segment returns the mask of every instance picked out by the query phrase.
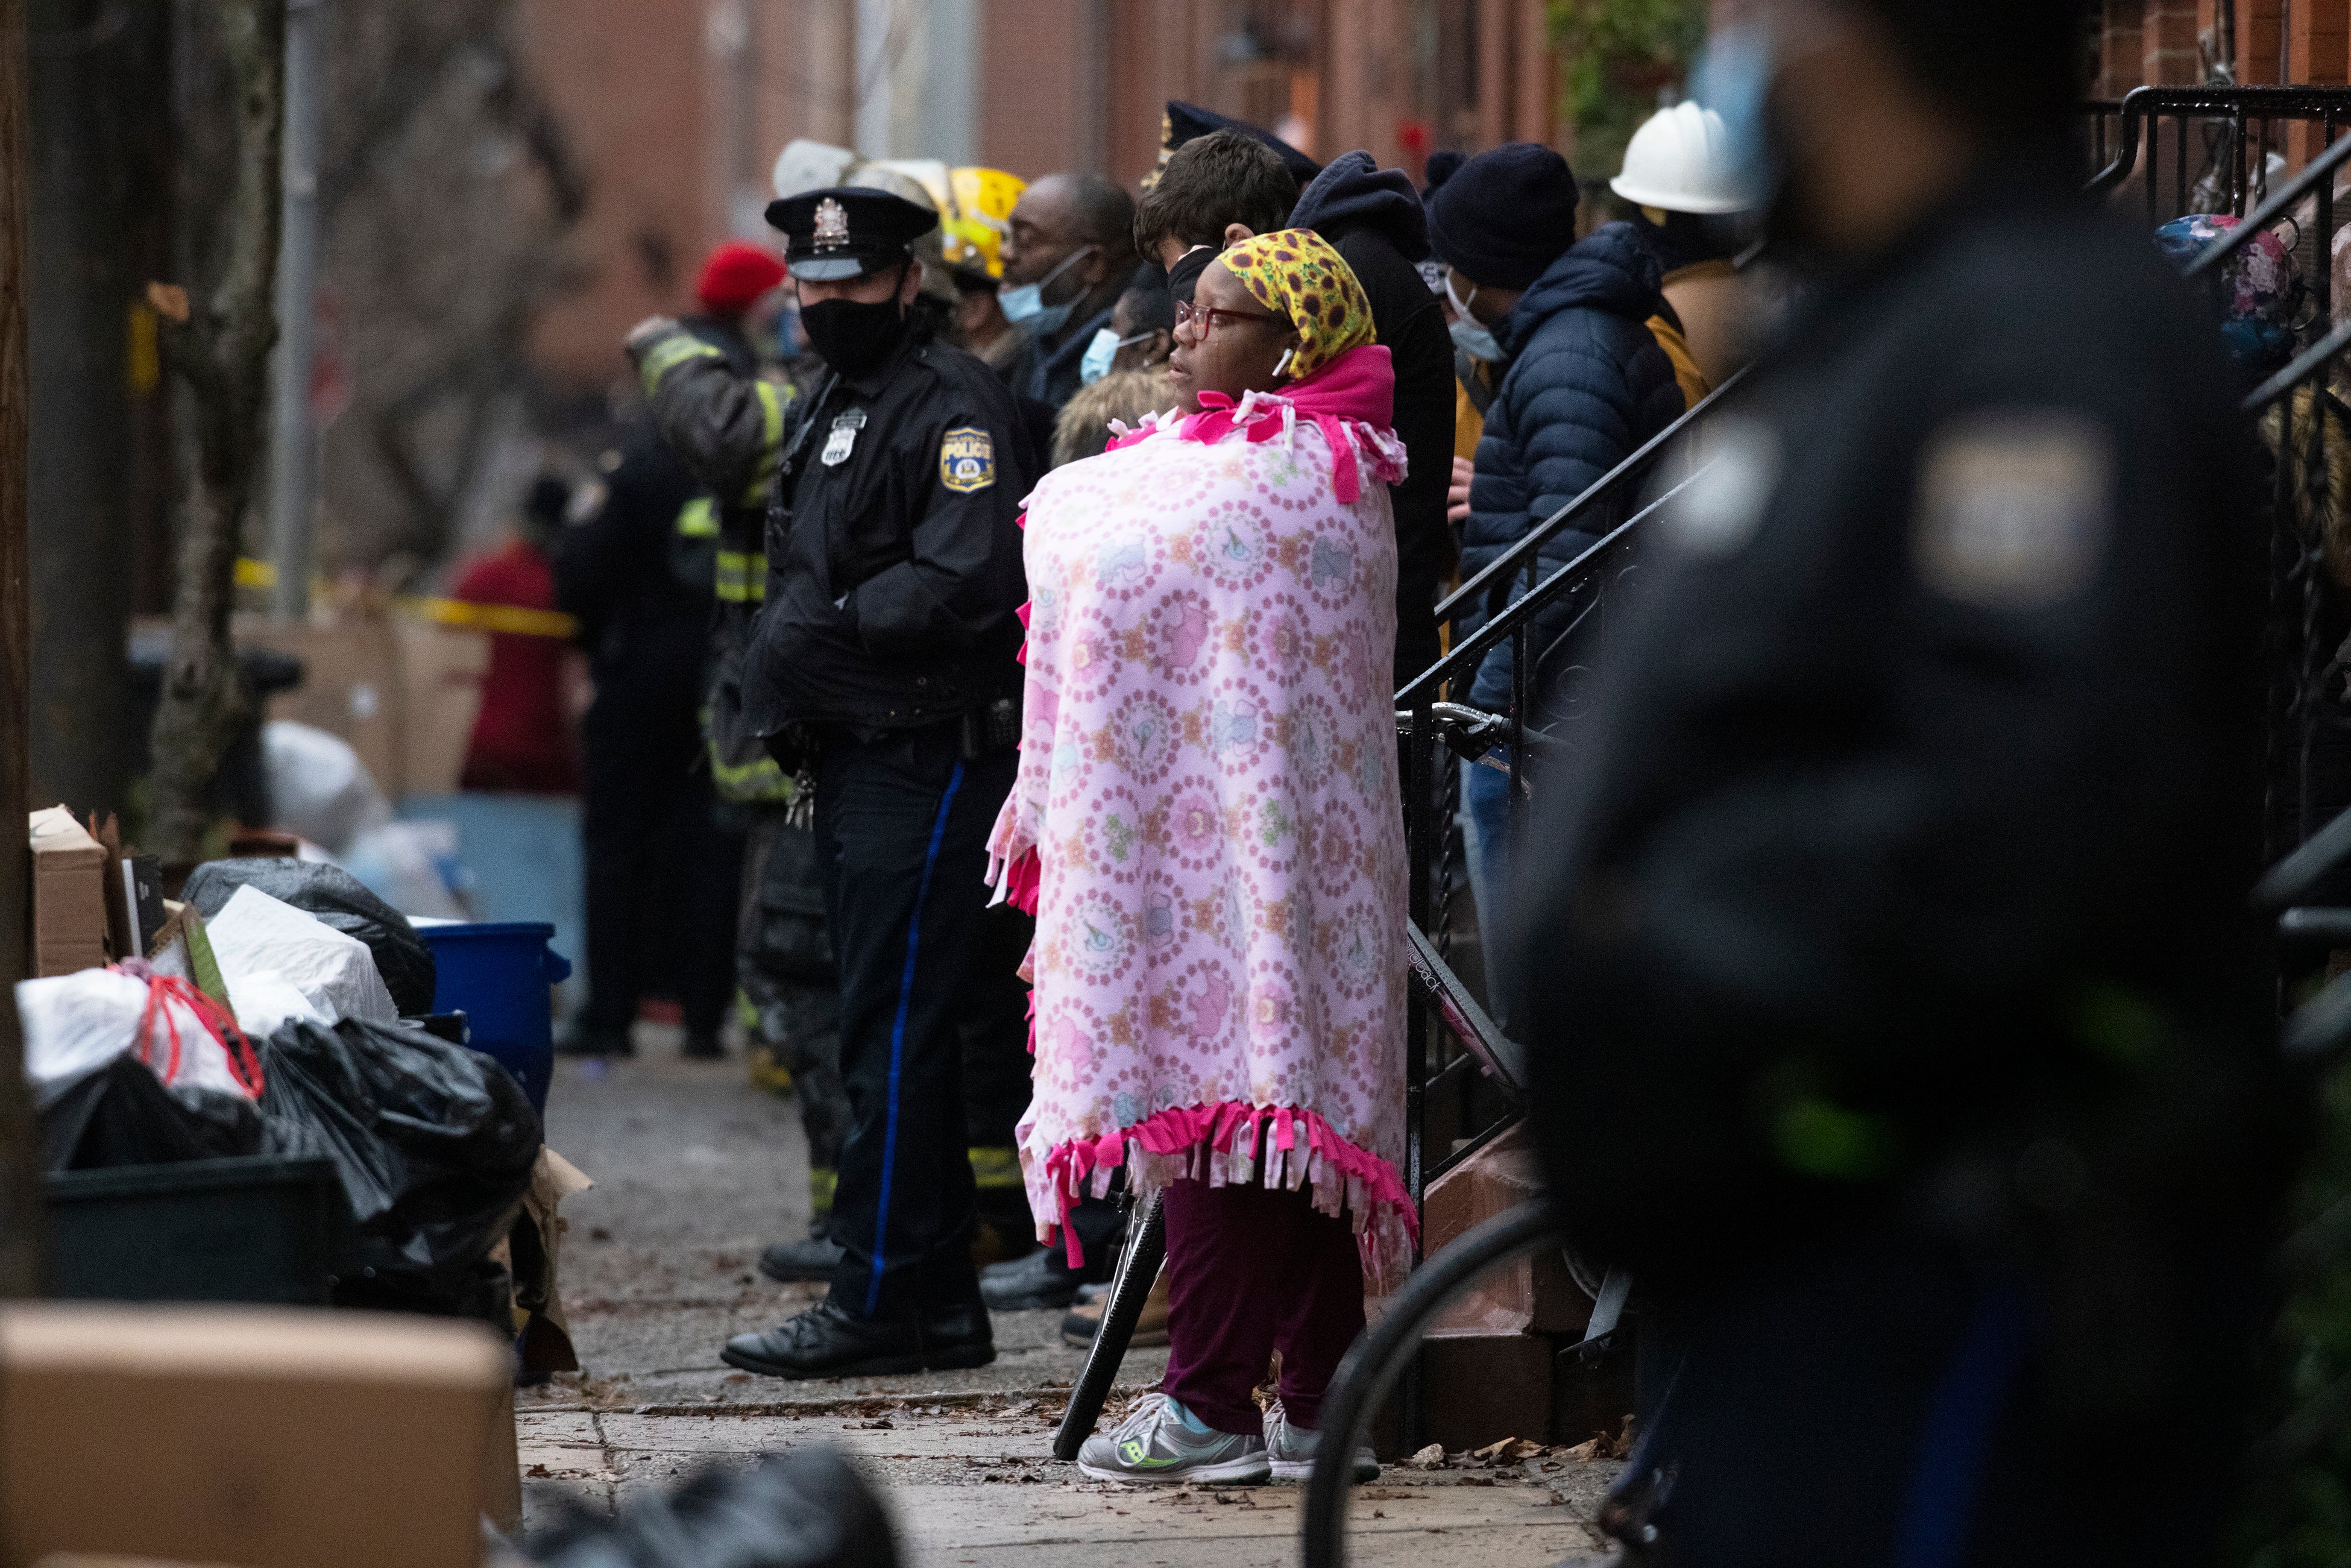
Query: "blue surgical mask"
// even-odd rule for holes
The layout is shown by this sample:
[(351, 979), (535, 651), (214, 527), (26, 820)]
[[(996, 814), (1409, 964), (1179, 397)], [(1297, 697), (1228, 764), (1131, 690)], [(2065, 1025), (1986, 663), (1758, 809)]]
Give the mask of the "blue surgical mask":
[(1768, 103), (1779, 54), (1771, 30), (1761, 21), (1749, 21), (1720, 29), (1710, 38), (1689, 80), (1689, 98), (1720, 116), (1726, 130), (1736, 186), (1751, 197), (1750, 205), (1761, 209), (1775, 197), (1783, 172), (1769, 122)]
[(1090, 385), (1106, 376), (1113, 369), (1117, 353), (1124, 348), (1147, 341), (1154, 334), (1145, 331), (1122, 340), (1113, 329), (1106, 327), (1098, 330), (1085, 350), (1081, 362), (1081, 383)]
[(1075, 301), (1052, 305), (1045, 303), (1045, 290), (1095, 247), (1087, 245), (1074, 251), (1039, 282), (999, 291), (999, 306), (1008, 321), (1027, 328), (1038, 337), (1050, 337), (1063, 329), (1074, 309)]
[(1469, 298), (1464, 298), (1455, 291), (1453, 276), (1448, 272), (1445, 281), (1445, 292), (1456, 316), (1447, 328), (1456, 346), (1472, 359), (1497, 364), (1503, 362), (1507, 357), (1491, 330), (1478, 321), (1470, 313), (1469, 305), (1478, 289), (1473, 284)]

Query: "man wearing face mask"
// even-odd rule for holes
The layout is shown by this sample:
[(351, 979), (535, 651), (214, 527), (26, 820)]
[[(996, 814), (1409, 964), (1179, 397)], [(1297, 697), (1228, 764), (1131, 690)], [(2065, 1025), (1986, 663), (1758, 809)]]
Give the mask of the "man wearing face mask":
[(1045, 176), (1026, 188), (1013, 210), (1000, 252), (1004, 272), (998, 300), (1006, 317), (1035, 340), (1039, 357), (1024, 393), (1058, 412), (1083, 383), (1083, 357), (1109, 319), (1116, 299), (1135, 277), (1136, 263), (1132, 238), (1134, 202), (1123, 191), (1097, 176), (1060, 173)]
[[(1566, 160), (1550, 147), (1515, 142), (1472, 157), (1437, 192), (1428, 207), (1429, 243), (1446, 267), (1453, 342), (1468, 358), (1493, 367), (1497, 381), (1477, 449), (1458, 568), (1465, 580), (1486, 568), (1687, 411), (1672, 362), (1646, 323), (1662, 308), (1659, 265), (1628, 224), (1610, 224), (1580, 243), (1575, 237), (1578, 189)], [(1505, 908), (1515, 826), (1508, 773), (1475, 760), (1462, 764), (1462, 794), (1468, 824), (1468, 868), (1481, 916)], [(1493, 713), (1509, 712), (1514, 700), (1513, 644), (1507, 638), (1486, 654), (1469, 685), (1468, 702)], [(1540, 548), (1541, 575), (1562, 570), (1624, 519), (1624, 507), (1606, 517), (1589, 512)], [(1469, 635), (1528, 588), (1524, 575), (1513, 572), (1480, 602), (1464, 606), (1453, 623), (1456, 637)], [(1575, 603), (1556, 603), (1534, 620), (1529, 655), (1538, 660), (1578, 614)], [(1554, 663), (1530, 672), (1531, 729), (1552, 718), (1546, 698), (1562, 673)], [(1487, 946), (1489, 992), (1501, 997), (1498, 948)]]
[(923, 276), (911, 246), (936, 225), (936, 214), (891, 193), (852, 186), (814, 191), (770, 204), (768, 221), (784, 232), (804, 330), (829, 371), (786, 421), (719, 358), (659, 319), (638, 328), (628, 342), (664, 436), (720, 495), (768, 486), (768, 588), (743, 672), (743, 721), (816, 796), (815, 827), (839, 980), (841, 1072), (851, 1101), (829, 1235), (842, 1250), (825, 1302), (773, 1329), (732, 1339), (721, 1355), (744, 1370), (798, 1379), (985, 1365), (995, 1353), (969, 1251), (976, 1200), (964, 1108), (964, 1034), (989, 1028), (1017, 1052), (1026, 1034), (1022, 988), (977, 961), (986, 903), (984, 840), (1017, 765), (1023, 576), (1017, 506), (1035, 476), (1010, 394), (986, 364), (928, 336), (913, 307)]
[(1646, 523), (1642, 583), (1599, 661), (1573, 786), (1543, 792), (1545, 862), (1524, 880), (1504, 946), (1552, 1197), (1582, 1247), (1630, 1267), (1641, 1305), (1641, 1437), (1601, 1518), (1628, 1563), (1706, 1568), (2074, 1568), (2211, 1563), (2245, 1450), (2268, 1237), (2297, 1133), (2278, 1078), (2273, 986), (2246, 895), (2260, 867), (2263, 528), (2249, 515), (2251, 441), (2213, 322), (2132, 224), (2087, 202), (2075, 126), (2085, 5), (2076, 0), (1751, 0), (1695, 86), (1740, 150), (1776, 250), (1810, 263), (1809, 295), (1689, 455), (1706, 465)]

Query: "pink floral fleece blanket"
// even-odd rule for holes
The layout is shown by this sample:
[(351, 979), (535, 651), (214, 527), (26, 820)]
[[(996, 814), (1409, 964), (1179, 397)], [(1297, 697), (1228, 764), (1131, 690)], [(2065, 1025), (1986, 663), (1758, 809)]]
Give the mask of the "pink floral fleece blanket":
[(1282, 396), (1255, 394), (1185, 419), (1154, 419), (1103, 455), (1050, 473), (1028, 500), (1026, 560), (1031, 592), (1022, 766), (991, 838), (991, 880), (1039, 917), (1027, 972), (1034, 988), (1035, 1100), (1019, 1132), (1029, 1197), (1048, 1241), (1077, 1197), (1123, 1164), (1142, 1193), (1179, 1176), (1311, 1186), (1317, 1208), (1351, 1216), (1375, 1289), (1402, 1279), (1417, 1221), (1397, 1171), (1405, 1144), (1405, 874), (1390, 680), (1395, 563), (1388, 485), (1404, 476), (1404, 449), (1386, 424), (1394, 379), (1384, 347), (1356, 349)]

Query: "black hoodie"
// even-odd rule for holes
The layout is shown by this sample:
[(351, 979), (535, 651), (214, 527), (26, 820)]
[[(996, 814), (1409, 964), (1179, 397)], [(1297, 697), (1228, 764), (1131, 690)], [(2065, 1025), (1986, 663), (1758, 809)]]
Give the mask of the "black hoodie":
[(1454, 565), (1456, 547), (1445, 513), (1454, 443), (1454, 355), (1441, 305), (1414, 264), (1430, 255), (1424, 208), (1407, 176), (1398, 170), (1380, 171), (1371, 154), (1358, 150), (1338, 158), (1307, 186), (1290, 217), (1291, 226), (1311, 229), (1335, 248), (1356, 275), (1369, 299), (1379, 342), (1390, 349), (1396, 381), (1393, 426), (1407, 450), (1408, 477), (1391, 489), (1398, 550), (1398, 632), (1394, 671), (1398, 687), (1434, 664), (1440, 651), (1433, 611), (1438, 587)]

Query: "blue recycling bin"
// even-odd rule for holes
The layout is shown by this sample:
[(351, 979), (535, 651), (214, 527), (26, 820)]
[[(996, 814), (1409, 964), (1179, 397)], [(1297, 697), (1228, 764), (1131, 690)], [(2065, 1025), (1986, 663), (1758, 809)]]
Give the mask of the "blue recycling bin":
[(434, 951), (437, 973), (434, 1007), (435, 1012), (465, 1011), (467, 1017), (470, 1047), (499, 1061), (519, 1081), (542, 1118), (553, 1068), (551, 987), (570, 975), (570, 964), (549, 947), (554, 926), (541, 921), (423, 925), (416, 931)]

